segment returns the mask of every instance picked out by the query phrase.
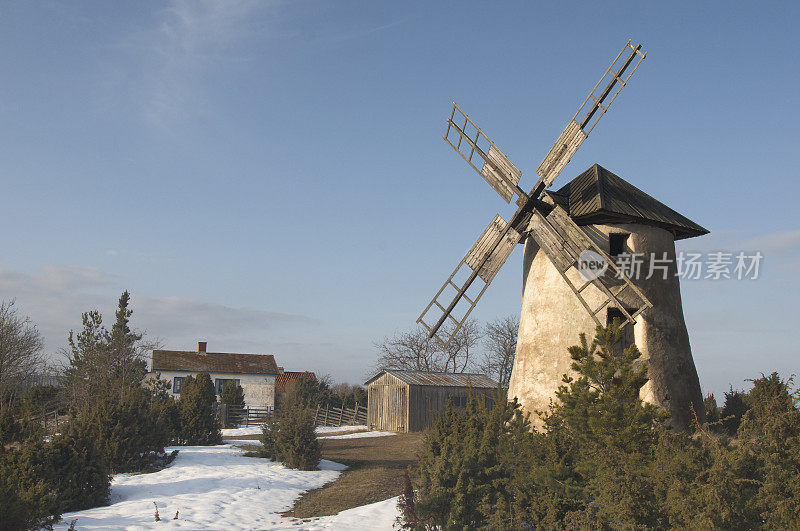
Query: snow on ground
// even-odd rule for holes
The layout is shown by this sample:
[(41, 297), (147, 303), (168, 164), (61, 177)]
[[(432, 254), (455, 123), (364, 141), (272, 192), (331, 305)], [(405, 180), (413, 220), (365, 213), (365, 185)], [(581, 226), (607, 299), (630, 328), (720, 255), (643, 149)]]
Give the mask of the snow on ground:
[(247, 426), (249, 427), (229, 428), (225, 428), (221, 430), (223, 437), (235, 436), (256, 435), (260, 435), (262, 432), (261, 426)]
[(397, 508), (398, 496), (390, 499), (375, 503), (343, 511), (335, 515), (311, 519), (311, 521), (302, 521), (293, 529), (320, 530), (358, 530), (362, 529), (381, 530), (391, 530), (396, 519), (400, 515)]
[[(353, 529), (354, 522), (369, 522), (368, 528), (379, 529), (390, 519), (389, 501), (353, 509), (334, 516), (308, 522), (281, 517), (278, 513), (288, 509), (302, 492), (319, 487), (337, 478), (344, 465), (323, 460), (318, 471), (302, 471), (292, 470), (267, 459), (245, 457), (239, 448), (226, 444), (212, 447), (171, 447), (179, 450), (178, 456), (168, 468), (152, 473), (115, 475), (112, 481), (111, 505), (63, 515), (59, 529), (66, 529), (72, 520), (77, 520), (76, 529), (147, 529), (151, 528), (232, 529), (300, 529), (313, 525), (312, 529)], [(161, 521), (155, 523), (153, 502), (157, 503)], [(173, 521), (177, 510), (180, 517)]]
[(391, 436), (397, 434), (392, 432), (376, 431), (367, 431), (365, 432), (361, 432), (353, 433), (342, 435), (337, 435), (323, 436), (319, 438), (332, 439), (346, 439), (357, 438), (374, 437)]
[(248, 445), (263, 446), (263, 444), (260, 440), (246, 439), (227, 439), (223, 441), (225, 444), (240, 445)]
[[(251, 426), (247, 427), (231, 428), (222, 429), (221, 432), (223, 437), (234, 437), (250, 435), (257, 435), (261, 434), (261, 426)], [(342, 431), (364, 430), (364, 431), (368, 430), (368, 426), (364, 425), (344, 425), (339, 427), (320, 426), (316, 428), (316, 434), (323, 434)]]
[[(359, 432), (340, 435), (320, 435), (319, 439), (347, 439), (371, 437), (377, 437), (397, 435), (392, 432), (372, 431), (367, 431), (363, 432)], [(223, 442), (227, 444), (240, 445), (254, 445), (258, 446), (263, 444), (260, 440), (244, 439), (227, 439)]]
[(334, 432), (344, 431), (363, 430), (367, 430), (369, 426), (363, 425), (344, 425), (336, 427), (324, 426), (318, 426), (315, 430), (317, 434), (324, 434)]

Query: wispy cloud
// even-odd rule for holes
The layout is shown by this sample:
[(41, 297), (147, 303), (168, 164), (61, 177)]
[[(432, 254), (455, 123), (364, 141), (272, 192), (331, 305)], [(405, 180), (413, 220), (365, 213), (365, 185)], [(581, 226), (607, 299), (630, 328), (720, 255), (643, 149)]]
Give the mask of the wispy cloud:
[(263, 30), (263, 13), (278, 2), (260, 2), (249, 0), (172, 0), (167, 7), (159, 11), (152, 27), (142, 29), (127, 38), (126, 46), (132, 53), (134, 62), (141, 62), (138, 70), (132, 69), (130, 75), (122, 76), (132, 85), (133, 95), (142, 115), (149, 124), (168, 131), (174, 123), (191, 115), (201, 115), (207, 112), (208, 105), (203, 87), (204, 82), (220, 65), (247, 60), (243, 45), (260, 34), (259, 30)]
[[(147, 332), (148, 336), (169, 347), (184, 348), (191, 346), (198, 339), (209, 339), (221, 349), (244, 348), (249, 351), (262, 351), (269, 346), (268, 336), (275, 336), (277, 331), (297, 329), (307, 331), (320, 325), (319, 321), (308, 316), (243, 307), (235, 307), (194, 299), (178, 297), (153, 297), (140, 295), (132, 291), (133, 324), (137, 328)], [(49, 265), (32, 274), (9, 270), (0, 270), (0, 299), (16, 298), (20, 311), (31, 317), (45, 337), (47, 353), (53, 355), (65, 344), (68, 331), (80, 327), (80, 313), (92, 309), (99, 309), (107, 321), (113, 318), (116, 300), (123, 288), (120, 279), (98, 269)]]
[(407, 17), (389, 23), (371, 27), (366, 27), (332, 33), (319, 39), (323, 42), (336, 43), (343, 42), (365, 38), (377, 33), (402, 25), (411, 20), (418, 17)]
[(762, 251), (773, 252), (795, 250), (800, 249), (800, 230), (790, 230), (765, 234), (745, 241), (742, 245), (743, 248), (748, 248), (757, 249)]

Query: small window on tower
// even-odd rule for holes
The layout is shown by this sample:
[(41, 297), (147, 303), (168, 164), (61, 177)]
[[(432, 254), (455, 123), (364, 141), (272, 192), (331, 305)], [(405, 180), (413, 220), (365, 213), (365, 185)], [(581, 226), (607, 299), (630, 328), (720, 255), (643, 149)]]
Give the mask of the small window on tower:
[(620, 325), (626, 321), (626, 319), (622, 311), (617, 308), (609, 308), (607, 311), (607, 315), (606, 326), (611, 325), (615, 318)]
[[(634, 343), (634, 328), (631, 323), (627, 323), (622, 329), (623, 335), (622, 333), (621, 344), (617, 346), (622, 349), (626, 348)], [(617, 319), (620, 326), (626, 323), (626, 318), (622, 311), (615, 307), (613, 308), (608, 308), (607, 313), (606, 326), (610, 326), (615, 319)], [(627, 314), (632, 315), (637, 310), (626, 308)]]
[(629, 234), (627, 233), (610, 233), (609, 236), (609, 240), (610, 256), (617, 256), (625, 252), (626, 245)]

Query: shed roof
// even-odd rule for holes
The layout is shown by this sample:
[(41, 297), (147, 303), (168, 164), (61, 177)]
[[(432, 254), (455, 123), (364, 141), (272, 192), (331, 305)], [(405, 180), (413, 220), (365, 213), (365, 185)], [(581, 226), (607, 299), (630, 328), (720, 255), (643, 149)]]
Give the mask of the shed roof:
[(273, 355), (255, 354), (197, 352), (192, 351), (153, 350), (152, 371), (167, 370), (245, 374), (278, 374), (277, 366)]
[(467, 373), (458, 373), (436, 372), (401, 370), (395, 369), (384, 369), (367, 381), (364, 385), (368, 385), (385, 373), (389, 374), (410, 385), (448, 387), (496, 388), (498, 384), (483, 374)]
[(707, 234), (709, 231), (660, 202), (603, 167), (596, 164), (555, 192), (548, 192), (551, 198), (567, 210), (578, 225), (616, 223), (637, 223), (657, 226), (673, 232), (676, 240)]

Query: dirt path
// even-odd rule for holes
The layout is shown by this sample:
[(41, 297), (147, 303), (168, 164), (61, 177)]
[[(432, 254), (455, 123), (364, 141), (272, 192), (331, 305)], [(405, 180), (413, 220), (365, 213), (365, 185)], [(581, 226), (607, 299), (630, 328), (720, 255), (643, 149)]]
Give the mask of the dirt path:
[(384, 500), (399, 495), (401, 491), (403, 471), (410, 465), (416, 463), (416, 456), (421, 446), (422, 436), (418, 433), (370, 438), (334, 439), (320, 438), (323, 458), (348, 465), (350, 467), (335, 481), (301, 496), (290, 511), (285, 515), (300, 518), (333, 515), (343, 510)]

